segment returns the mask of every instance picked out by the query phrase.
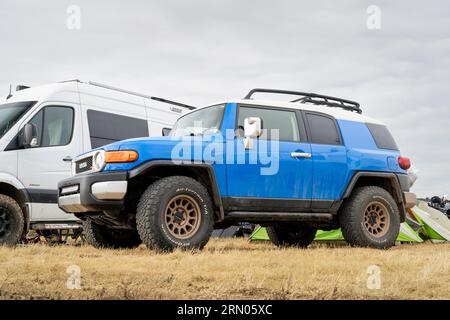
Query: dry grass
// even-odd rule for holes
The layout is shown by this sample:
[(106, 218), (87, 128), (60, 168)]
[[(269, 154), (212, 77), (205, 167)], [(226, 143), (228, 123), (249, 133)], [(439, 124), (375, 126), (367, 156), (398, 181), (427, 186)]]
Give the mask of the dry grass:
[[(249, 243), (245, 240), (236, 239), (232, 240), (213, 239), (202, 252), (176, 252), (169, 254), (156, 254), (143, 247), (133, 250), (99, 250), (91, 247), (31, 245), (13, 248), (0, 248), (0, 299), (222, 299), (438, 299), (450, 299), (450, 244), (401, 245), (386, 251), (351, 248), (347, 246), (316, 244), (308, 249), (279, 249), (268, 243)], [(81, 290), (70, 290), (66, 288), (67, 275), (66, 270), (69, 265), (78, 265), (81, 269)], [(381, 269), (381, 290), (367, 290), (367, 269), (368, 265), (378, 265)]]

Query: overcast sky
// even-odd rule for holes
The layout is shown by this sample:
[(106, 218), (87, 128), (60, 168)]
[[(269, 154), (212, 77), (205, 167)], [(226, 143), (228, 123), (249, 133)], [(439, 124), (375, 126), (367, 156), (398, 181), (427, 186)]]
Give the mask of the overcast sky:
[[(409, 156), (420, 171), (414, 190), (421, 196), (450, 193), (450, 1), (399, 1), (264, 1), (260, 0), (146, 1), (34, 1), (0, 0), (0, 95), (6, 94), (10, 84), (37, 85), (74, 78), (96, 81), (199, 105), (242, 96), (252, 87), (267, 87), (317, 92), (360, 101), (365, 114), (386, 122), (405, 156)], [(381, 29), (368, 29), (366, 23), (369, 16), (366, 12), (369, 5), (377, 5), (381, 10)], [(81, 28), (72, 30), (67, 27), (68, 5), (77, 5), (81, 10)]]

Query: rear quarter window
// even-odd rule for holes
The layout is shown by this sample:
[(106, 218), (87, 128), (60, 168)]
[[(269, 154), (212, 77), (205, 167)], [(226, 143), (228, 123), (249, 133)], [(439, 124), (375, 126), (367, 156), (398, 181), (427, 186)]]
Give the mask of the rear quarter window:
[(399, 150), (399, 149), (393, 137), (389, 131), (386, 126), (378, 124), (368, 123), (366, 123), (367, 126), (378, 148), (383, 149), (395, 150)]

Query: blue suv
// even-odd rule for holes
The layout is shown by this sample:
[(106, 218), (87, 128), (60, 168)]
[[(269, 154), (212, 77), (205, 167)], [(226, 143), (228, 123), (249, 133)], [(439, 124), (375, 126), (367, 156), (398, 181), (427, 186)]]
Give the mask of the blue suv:
[[(136, 247), (142, 242), (149, 248), (162, 251), (169, 251), (177, 247), (189, 249), (205, 247), (214, 228), (222, 228), (241, 222), (254, 222), (266, 227), (273, 244), (305, 247), (313, 241), (317, 229), (329, 230), (340, 228), (347, 242), (354, 246), (387, 248), (395, 244), (401, 222), (405, 221), (405, 210), (415, 205), (415, 195), (409, 191), (410, 183), (407, 171), (411, 165), (408, 158), (402, 157), (394, 140), (385, 125), (362, 114), (359, 104), (350, 100), (310, 93), (269, 89), (252, 89), (245, 98), (197, 109), (179, 118), (168, 135), (160, 137), (130, 139), (110, 144), (79, 156), (73, 162), (73, 177), (59, 182), (58, 206), (67, 213), (73, 213), (82, 220), (86, 239), (95, 247)], [(288, 103), (252, 99), (255, 94), (274, 94), (290, 97)]]

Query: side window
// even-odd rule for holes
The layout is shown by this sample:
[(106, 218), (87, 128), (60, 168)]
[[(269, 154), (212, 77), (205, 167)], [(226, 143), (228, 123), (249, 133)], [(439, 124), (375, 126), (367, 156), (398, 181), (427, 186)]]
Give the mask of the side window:
[(306, 113), (306, 117), (309, 125), (311, 143), (316, 144), (341, 145), (340, 135), (334, 119), (324, 116), (312, 113)]
[(264, 139), (271, 139), (271, 130), (274, 129), (279, 130), (279, 141), (300, 141), (300, 137), (297, 118), (295, 111), (278, 110), (265, 108), (251, 107), (240, 106), (239, 108), (238, 121), (238, 130), (240, 131), (239, 135), (243, 137), (244, 119), (250, 117), (260, 117), (262, 121), (263, 135), (259, 138)]
[(69, 144), (72, 137), (74, 118), (74, 111), (71, 107), (53, 106), (48, 106), (39, 111), (32, 119), (30, 122), (36, 126), (38, 143), (38, 147), (43, 147), (60, 146)]
[(41, 110), (32, 118), (33, 119), (29, 122), (31, 123), (36, 127), (37, 133), (38, 146), (41, 146), (42, 138), (43, 119), (43, 115), (45, 108)]
[(146, 120), (97, 111), (93, 110), (88, 110), (87, 113), (88, 123), (90, 135), (91, 145), (92, 148), (97, 148), (107, 144), (126, 139), (149, 136), (148, 125)]

